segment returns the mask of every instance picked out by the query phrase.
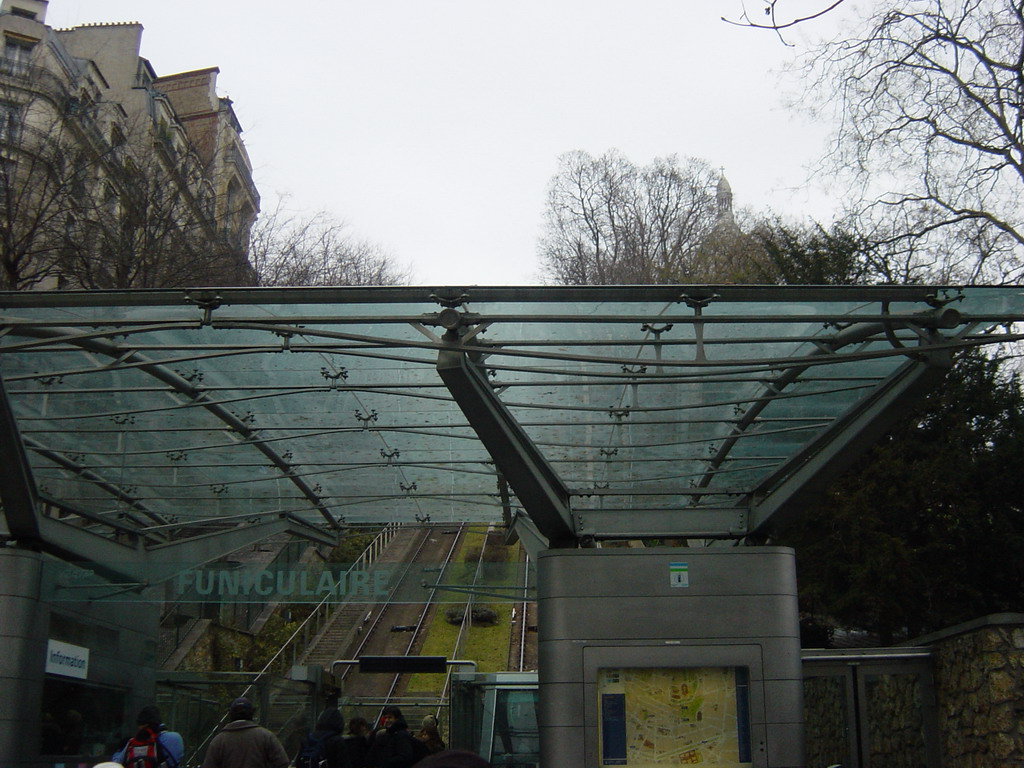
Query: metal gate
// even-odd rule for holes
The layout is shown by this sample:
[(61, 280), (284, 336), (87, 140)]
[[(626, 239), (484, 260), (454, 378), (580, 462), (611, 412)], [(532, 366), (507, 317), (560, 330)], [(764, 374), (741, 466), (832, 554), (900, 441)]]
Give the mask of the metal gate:
[(940, 768), (936, 701), (929, 648), (837, 651), (804, 651), (803, 658), (805, 713), (805, 751), (807, 768), (838, 766), (845, 768)]

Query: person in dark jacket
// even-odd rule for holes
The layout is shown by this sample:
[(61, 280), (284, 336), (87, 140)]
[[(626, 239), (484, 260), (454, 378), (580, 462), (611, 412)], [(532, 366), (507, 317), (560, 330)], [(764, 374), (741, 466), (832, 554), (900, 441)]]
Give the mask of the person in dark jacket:
[(241, 697), (232, 702), (228, 716), (229, 721), (210, 743), (201, 768), (288, 768), (289, 762), (288, 756), (280, 742), (272, 732), (256, 724), (253, 720), (254, 706), (248, 699)]
[(378, 730), (368, 751), (366, 765), (370, 768), (411, 768), (417, 760), (417, 747), (399, 708), (389, 705), (382, 711), (382, 729)]
[(345, 746), (351, 768), (367, 768), (366, 759), (372, 736), (372, 732), (367, 721), (361, 717), (354, 717), (349, 720), (347, 733), (344, 738)]
[(343, 731), (345, 723), (341, 710), (329, 703), (318, 719), (314, 731), (305, 737), (294, 764), (299, 768), (319, 768), (319, 764), (311, 764), (306, 756), (311, 753), (318, 753), (321, 759), (326, 760), (327, 768), (352, 768), (346, 748)]

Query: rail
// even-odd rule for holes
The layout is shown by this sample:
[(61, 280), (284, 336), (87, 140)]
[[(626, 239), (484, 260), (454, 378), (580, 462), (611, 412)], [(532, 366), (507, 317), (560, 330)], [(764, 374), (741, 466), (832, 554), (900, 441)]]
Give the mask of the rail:
[(522, 599), (518, 601), (520, 612), (518, 625), (514, 622), (510, 622), (510, 632), (512, 636), (510, 644), (515, 651), (516, 659), (510, 659), (510, 667), (514, 667), (515, 671), (524, 671), (525, 666), (526, 650), (528, 642), (530, 599), (529, 595), (530, 561), (529, 555), (525, 554), (522, 590)]
[[(429, 527), (427, 533), (420, 541), (415, 551), (407, 559), (400, 576), (394, 583), (385, 600), (376, 608), (376, 615), (372, 622), (361, 635), (361, 639), (353, 654), (357, 658), (371, 641), (376, 631), (382, 627), (388, 607), (395, 601), (395, 597), (402, 585), (410, 575), (411, 571), (429, 540)], [(422, 634), (426, 619), (437, 590), (432, 588), (420, 612), (409, 642), (404, 649), (405, 656), (409, 654)], [(458, 528), (445, 554), (442, 569), (450, 563), (467, 526), (463, 523)], [(386, 703), (392, 700), (400, 678), (400, 674), (396, 674), (389, 684), (387, 693), (380, 700)], [(338, 679), (342, 684), (352, 671), (352, 667), (347, 664)]]
[[(472, 612), (475, 595), (470, 590), (461, 624), (454, 643), (453, 656), (457, 658), (461, 655), (462, 646), (467, 629), (472, 623)], [(449, 693), (453, 669), (449, 667), (438, 700), (435, 715), (440, 720), (440, 712)], [(489, 536), (485, 535), (481, 546), (473, 579), (473, 587), (479, 582)]]
[[(405, 649), (405, 654), (409, 655), (422, 633), (423, 627), (438, 590), (435, 585), (430, 591), (411, 638)], [(445, 568), (449, 565), (459, 544), (466, 530), (466, 523), (459, 525), (459, 530), (447, 552), (440, 572), (443, 573)], [(396, 674), (384, 699), (389, 700), (393, 697), (401, 676)], [(452, 667), (450, 663), (446, 675), (446, 681), (450, 676)], [(443, 702), (444, 692), (442, 689), (441, 700)], [(466, 617), (464, 613), (463, 624), (465, 624)], [(458, 658), (457, 652), (453, 657)]]

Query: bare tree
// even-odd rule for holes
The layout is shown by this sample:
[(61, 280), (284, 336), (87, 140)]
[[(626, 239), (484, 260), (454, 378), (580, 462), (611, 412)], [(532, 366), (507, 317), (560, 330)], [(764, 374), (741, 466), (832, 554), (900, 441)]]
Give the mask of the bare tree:
[(675, 156), (656, 159), (648, 166), (638, 167), (613, 150), (597, 158), (578, 150), (564, 155), (548, 189), (545, 230), (540, 243), (542, 270), (547, 280), (562, 284), (625, 284), (701, 281), (707, 277), (707, 266), (701, 259), (700, 249), (716, 223), (715, 174), (707, 163), (690, 158), (681, 163)]
[(781, 35), (782, 31), (822, 17), (834, 10), (846, 0), (815, 0), (808, 8), (806, 2), (799, 9), (793, 10), (799, 4), (789, 0), (759, 0), (761, 12), (760, 16), (752, 16), (748, 10), (745, 3), (741, 3), (741, 11), (736, 18), (721, 17), (723, 21), (734, 25), (766, 30), (773, 30)]
[(324, 211), (305, 217), (289, 212), (284, 206), (284, 201), (280, 201), (273, 210), (260, 215), (251, 235), (249, 253), (259, 284), (264, 286), (399, 285), (410, 283), (411, 269), (402, 266), (382, 247), (371, 242), (354, 238), (348, 230), (348, 226)]
[(801, 73), (809, 79), (840, 121), (832, 150), (824, 170), (850, 183), (860, 232), (872, 229), (895, 279), (1002, 283), (1018, 281), (1024, 274), (1024, 61), (1024, 4), (1019, 0), (917, 0), (886, 7), (868, 20), (863, 35), (826, 45), (806, 55)]
[(208, 173), (190, 148), (172, 150), (146, 115), (131, 126), (124, 112), (102, 105), (71, 93), (67, 84), (45, 69), (0, 59), (0, 287), (13, 290), (60, 287), (111, 289), (250, 283), (255, 279), (246, 259), (244, 239), (216, 219), (212, 189), (204, 199), (199, 191), (209, 189)]
[(195, 197), (195, 178), (185, 178), (185, 162), (170, 163), (159, 155), (152, 134), (144, 130), (117, 145), (106, 139), (89, 116), (70, 112), (81, 108), (74, 101), (37, 96), (31, 99), (0, 101), (0, 119), (0, 263), (4, 290), (62, 287), (97, 289), (172, 287), (190, 285), (252, 284), (244, 243), (217, 224), (212, 210)]
[[(69, 227), (73, 227), (96, 171), (96, 153), (89, 151), (65, 120), (53, 119), (53, 111), (61, 105), (41, 96), (17, 99), (10, 97), (5, 87), (0, 102), (0, 268), (0, 286), (8, 291), (35, 287), (56, 277), (66, 241)], [(26, 69), (22, 68), (15, 74), (24, 77)]]
[(96, 179), (90, 194), (79, 203), (74, 225), (68, 227), (58, 266), (65, 282), (78, 287), (98, 289), (172, 287), (202, 285), (253, 284), (254, 276), (246, 258), (245, 245), (217, 220), (212, 207), (212, 195), (204, 199), (196, 194), (204, 174), (195, 157), (183, 158), (172, 155), (146, 125), (109, 150), (103, 158), (102, 175)]

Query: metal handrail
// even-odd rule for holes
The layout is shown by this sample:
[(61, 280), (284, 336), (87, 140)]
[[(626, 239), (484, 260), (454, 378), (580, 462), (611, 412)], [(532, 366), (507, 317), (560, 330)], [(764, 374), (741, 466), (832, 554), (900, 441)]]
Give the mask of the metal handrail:
[[(308, 628), (312, 623), (316, 628), (313, 634), (314, 639), (332, 618), (330, 606), (335, 605), (334, 595), (327, 593), (275, 655), (261, 674), (291, 645), (293, 651), (292, 656), (293, 663), (297, 658), (298, 654), (296, 650), (297, 643), (293, 643), (299, 632), (304, 632), (304, 640), (308, 640), (309, 636)], [(355, 570), (365, 569), (376, 560), (385, 546), (390, 542), (401, 523), (389, 523), (367, 546), (346, 572), (346, 575)]]

